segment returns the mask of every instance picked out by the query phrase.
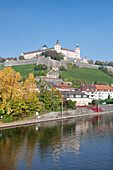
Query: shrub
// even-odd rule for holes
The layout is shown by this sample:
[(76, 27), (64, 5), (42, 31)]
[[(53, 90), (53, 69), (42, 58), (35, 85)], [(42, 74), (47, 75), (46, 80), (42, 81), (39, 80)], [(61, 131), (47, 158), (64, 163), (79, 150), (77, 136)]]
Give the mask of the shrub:
[(33, 68), (35, 69), (33, 70), (46, 70), (47, 68), (48, 67), (44, 64), (39, 64)]
[(60, 60), (64, 58), (62, 53), (58, 53), (57, 51), (47, 50), (49, 51), (42, 52), (42, 55), (45, 55), (45, 57), (50, 57), (52, 59), (56, 60)]
[(20, 60), (24, 60), (25, 59), (23, 55), (20, 55), (19, 58)]
[(79, 79), (75, 79), (77, 80), (73, 80), (72, 83), (75, 85), (79, 85), (83, 82)]
[(60, 71), (67, 71), (67, 70), (62, 64), (60, 67)]

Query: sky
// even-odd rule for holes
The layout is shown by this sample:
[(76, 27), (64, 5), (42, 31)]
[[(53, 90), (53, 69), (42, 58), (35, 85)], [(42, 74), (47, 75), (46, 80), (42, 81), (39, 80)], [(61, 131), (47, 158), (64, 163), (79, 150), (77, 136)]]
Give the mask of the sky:
[(17, 57), (23, 52), (29, 52), (35, 50), (42, 49), (42, 47), (45, 43), (48, 47), (53, 47), (58, 39), (62, 48), (75, 49), (77, 43), (78, 43), (81, 51), (81, 58), (87, 56), (90, 61), (91, 57), (94, 60), (109, 61), (113, 61), (113, 0), (56, 0), (58, 1), (52, 0), (0, 0), (0, 56), (5, 58), (6, 57)]

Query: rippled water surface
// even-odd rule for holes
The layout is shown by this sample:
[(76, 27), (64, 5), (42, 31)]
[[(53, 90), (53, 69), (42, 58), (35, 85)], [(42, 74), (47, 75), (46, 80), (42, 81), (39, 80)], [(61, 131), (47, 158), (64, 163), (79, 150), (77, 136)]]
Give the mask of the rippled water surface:
[(17, 128), (2, 130), (0, 132), (0, 170), (21, 169), (21, 170), (26, 169), (53, 169), (84, 169), (88, 170), (95, 169), (93, 170), (99, 169), (97, 170), (104, 169), (113, 169), (113, 114), (109, 114), (107, 115), (99, 116), (83, 118), (71, 119), (63, 121), (52, 122), (41, 124), (37, 124), (33, 126), (29, 126)]

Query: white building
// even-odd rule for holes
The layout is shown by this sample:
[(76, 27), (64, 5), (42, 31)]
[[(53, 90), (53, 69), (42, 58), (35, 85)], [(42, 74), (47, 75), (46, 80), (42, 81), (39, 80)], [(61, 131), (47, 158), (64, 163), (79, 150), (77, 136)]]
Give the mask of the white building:
[(47, 77), (50, 78), (55, 78), (55, 79), (59, 77), (59, 71), (58, 67), (52, 67), (52, 71), (51, 69), (47, 74)]
[(85, 93), (87, 96), (88, 94), (89, 100), (91, 103), (93, 99), (96, 100), (104, 100), (108, 98), (109, 96), (112, 100), (113, 96), (113, 88), (111, 86), (107, 85), (101, 85), (87, 84), (82, 84), (77, 90), (77, 91), (81, 91)]
[(113, 88), (108, 85), (95, 85), (96, 88), (95, 93), (95, 99), (100, 100), (104, 100), (108, 98), (108, 97), (112, 99), (113, 97)]
[(88, 96), (84, 93), (83, 93), (80, 91), (65, 91), (67, 90), (63, 91), (62, 92), (63, 97), (67, 99), (68, 100), (76, 101), (76, 105), (79, 106), (81, 106), (88, 105), (89, 101), (89, 100)]
[(43, 48), (42, 49), (42, 50), (33, 51), (24, 53), (22, 51), (21, 55), (24, 56), (25, 59), (30, 59), (34, 58), (38, 55), (39, 55), (43, 52), (47, 51), (48, 50), (54, 50), (58, 52), (58, 53), (62, 53), (64, 56), (64, 60), (68, 60), (71, 59), (73, 61), (78, 62), (76, 61), (84, 63), (88, 63), (87, 59), (86, 57), (82, 59), (81, 60), (80, 51), (80, 47), (79, 47), (77, 43), (77, 45), (75, 49), (76, 50), (73, 50), (65, 48), (61, 48), (61, 45), (57, 39), (56, 45), (55, 43), (54, 47), (50, 48), (46, 48), (48, 47), (44, 44)]
[(75, 88), (72, 86), (68, 84), (64, 83), (61, 83), (56, 85), (56, 89), (60, 90), (61, 91), (75, 91)]

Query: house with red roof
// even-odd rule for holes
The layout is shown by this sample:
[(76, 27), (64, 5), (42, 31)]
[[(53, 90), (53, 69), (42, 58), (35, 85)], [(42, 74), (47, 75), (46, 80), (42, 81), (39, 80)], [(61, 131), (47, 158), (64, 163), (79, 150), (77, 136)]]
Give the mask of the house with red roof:
[(108, 97), (113, 98), (113, 88), (111, 86), (107, 85), (95, 85), (96, 89), (95, 93), (96, 99), (103, 100), (107, 99)]
[(113, 98), (113, 88), (111, 86), (107, 85), (101, 85), (87, 84), (82, 84), (77, 90), (77, 91), (81, 91), (88, 95), (88, 96), (90, 100), (91, 103), (93, 99), (98, 100), (104, 100), (108, 98), (108, 97)]
[(75, 91), (75, 88), (72, 86), (68, 84), (64, 83), (61, 83), (56, 85), (56, 89), (60, 90), (61, 91)]

